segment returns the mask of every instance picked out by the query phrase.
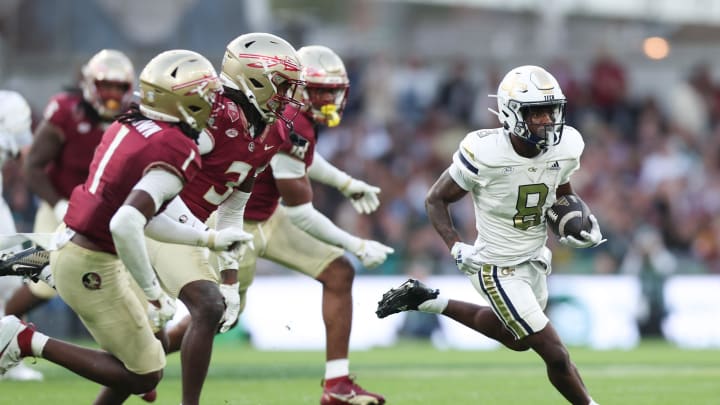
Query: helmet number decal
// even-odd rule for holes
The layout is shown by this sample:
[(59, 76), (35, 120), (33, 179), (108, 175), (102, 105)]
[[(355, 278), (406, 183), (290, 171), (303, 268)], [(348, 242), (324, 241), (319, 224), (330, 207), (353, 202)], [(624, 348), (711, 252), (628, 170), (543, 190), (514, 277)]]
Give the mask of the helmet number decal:
[(543, 215), (542, 208), (545, 204), (549, 191), (548, 186), (543, 183), (536, 184), (522, 185), (518, 187), (518, 198), (516, 204), (516, 213), (513, 219), (513, 226), (524, 231), (531, 227), (541, 224)]
[(234, 161), (228, 168), (225, 173), (237, 174), (237, 177), (235, 181), (227, 181), (225, 184), (226, 189), (222, 194), (217, 191), (214, 185), (211, 185), (207, 192), (203, 196), (206, 201), (216, 206), (218, 206), (228, 198), (233, 191), (235, 187), (243, 183), (252, 169), (251, 165), (247, 163), (238, 161)]

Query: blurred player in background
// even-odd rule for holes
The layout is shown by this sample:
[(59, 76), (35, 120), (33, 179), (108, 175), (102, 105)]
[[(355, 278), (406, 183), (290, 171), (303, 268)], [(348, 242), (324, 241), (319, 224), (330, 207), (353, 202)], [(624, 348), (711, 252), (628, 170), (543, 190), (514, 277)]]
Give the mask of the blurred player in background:
[(103, 350), (92, 350), (49, 338), (12, 315), (0, 319), (0, 374), (13, 367), (24, 357), (33, 356), (45, 358), (105, 387), (96, 399), (95, 404), (122, 404), (130, 393), (139, 394), (152, 392), (162, 376), (165, 360), (163, 345), (154, 335), (174, 314), (175, 302), (162, 290), (150, 264), (145, 245), (144, 230), (155, 238), (167, 242), (206, 246), (212, 249), (225, 250), (246, 239), (244, 233), (233, 228), (221, 231), (199, 230), (171, 221), (155, 221), (145, 229), (147, 222), (173, 198), (201, 167), (197, 142), (198, 134), (207, 124), (215, 97), (221, 90), (219, 79), (209, 61), (194, 51), (176, 50), (161, 53), (150, 61), (140, 75), (141, 100), (139, 106), (133, 106), (108, 128), (96, 150), (87, 180), (72, 191), (63, 225), (56, 235), (57, 250), (51, 252), (51, 265), (57, 290), (65, 302), (75, 311)]
[[(163, 214), (205, 230), (207, 222), (219, 230), (243, 227), (243, 213), (257, 174), (265, 168), (284, 141), (284, 133), (266, 130), (279, 116), (287, 103), (299, 103), (292, 98), (300, 82), (301, 69), (295, 49), (283, 39), (268, 33), (249, 33), (237, 37), (227, 45), (221, 68), (221, 75), (224, 91), (215, 102), (210, 124), (201, 136), (202, 171), (186, 185), (178, 199), (174, 200)], [(237, 254), (226, 253), (220, 258), (222, 262), (216, 272), (217, 258), (213, 256), (209, 259), (205, 248), (156, 242), (149, 238), (148, 247), (153, 266), (163, 286), (171, 297), (178, 297), (190, 311), (182, 326), (169, 331), (169, 352), (181, 350), (181, 359), (184, 405), (198, 404), (211, 357), (213, 339), (217, 331), (226, 332), (236, 323), (240, 310), (239, 288), (237, 278)], [(217, 210), (216, 218), (207, 220)]]
[[(326, 329), (326, 367), (321, 404), (383, 404), (386, 400), (380, 395), (366, 391), (350, 378), (348, 354), (352, 317), (352, 285), (354, 277), (353, 265), (343, 256), (345, 249), (357, 256), (365, 267), (372, 268), (382, 264), (394, 250), (378, 242), (359, 238), (344, 231), (313, 207), (310, 177), (335, 187), (348, 196), (355, 196), (351, 203), (359, 212), (370, 213), (378, 207), (377, 188), (355, 179), (326, 162), (315, 150), (318, 125), (334, 127), (340, 123), (349, 88), (349, 82), (343, 62), (332, 50), (321, 46), (307, 46), (298, 50), (306, 84), (303, 94), (304, 107), (289, 105), (283, 114), (289, 119), (293, 119), (293, 128), (289, 132), (290, 141), (272, 160), (269, 168), (258, 176), (245, 212), (245, 229), (254, 234), (255, 249), (246, 253), (240, 260), (239, 279), (243, 308), (247, 290), (254, 279), (257, 258), (264, 258), (305, 274), (321, 282), (323, 287), (322, 314)], [(272, 131), (287, 131), (285, 124), (278, 122), (272, 127)]]
[[(44, 118), (36, 129), (30, 149), (24, 159), (24, 171), (28, 187), (42, 200), (35, 216), (34, 233), (51, 233), (55, 231), (65, 215), (70, 195), (74, 187), (85, 182), (94, 151), (101, 139), (104, 131), (119, 113), (127, 109), (131, 100), (135, 81), (134, 67), (126, 55), (116, 50), (104, 49), (93, 56), (82, 68), (79, 87), (53, 96), (44, 110)], [(7, 303), (6, 313), (21, 317), (33, 308), (54, 297), (56, 292), (44, 282), (28, 282), (17, 290)]]
[[(0, 90), (0, 234), (7, 235), (17, 233), (13, 217), (6, 202), (2, 197), (2, 168), (5, 162), (10, 159), (17, 159), (20, 155), (21, 148), (27, 145), (32, 141), (31, 134), (31, 110), (26, 100), (17, 92), (4, 90)], [(5, 315), (5, 303), (17, 289), (23, 285), (23, 279), (18, 276), (0, 278), (0, 316)], [(4, 379), (19, 380), (42, 380), (43, 377), (41, 373), (28, 367), (21, 363), (3, 376)], [(9, 250), (17, 251), (18, 247)]]
[[(498, 110), (496, 114), (504, 127), (474, 131), (466, 136), (454, 156), (452, 165), (444, 172), (428, 192), (426, 206), (429, 219), (449, 249), (459, 269), (467, 275), (474, 287), (490, 306), (485, 306), (439, 297), (437, 292), (412, 279), (383, 295), (376, 314), (380, 317), (407, 310), (417, 310), (445, 315), (517, 351), (533, 350), (545, 361), (548, 377), (554, 386), (570, 403), (578, 405), (596, 404), (592, 399), (557, 332), (543, 311), (548, 300), (547, 276), (551, 271), (551, 252), (545, 245), (547, 234), (544, 212), (561, 196), (574, 193), (569, 178), (579, 167), (584, 143), (578, 131), (564, 124), (566, 99), (556, 79), (542, 68), (535, 66), (521, 66), (510, 71), (500, 83), (497, 94)], [(469, 194), (473, 197), (478, 236), (473, 246), (463, 243), (450, 217), (449, 206)], [(576, 249), (596, 246), (604, 241), (596, 219), (591, 215), (592, 230), (581, 232), (582, 238), (562, 237), (559, 242)]]

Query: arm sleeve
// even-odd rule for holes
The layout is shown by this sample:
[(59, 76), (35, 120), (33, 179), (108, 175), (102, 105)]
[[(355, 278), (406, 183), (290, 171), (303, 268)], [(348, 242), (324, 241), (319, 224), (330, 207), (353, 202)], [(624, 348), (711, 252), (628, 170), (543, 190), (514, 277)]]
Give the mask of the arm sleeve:
[(203, 228), (195, 227), (187, 223), (180, 223), (164, 213), (161, 213), (152, 219), (145, 228), (145, 235), (160, 242), (188, 245), (193, 246), (207, 246), (210, 232), (203, 224)]
[(157, 212), (164, 202), (172, 199), (183, 189), (183, 180), (176, 175), (164, 169), (156, 168), (147, 172), (138, 182), (133, 188), (133, 190), (142, 190), (149, 194), (152, 198), (155, 204), (155, 211)]
[(122, 262), (144, 292), (148, 300), (156, 300), (162, 293), (158, 280), (152, 268), (143, 235), (143, 229), (147, 221), (144, 215), (134, 207), (129, 205), (122, 205), (110, 220), (110, 228), (117, 253)]
[(210, 232), (205, 224), (201, 220), (194, 216), (190, 210), (185, 204), (180, 197), (175, 197), (167, 206), (165, 210), (161, 213), (152, 218), (145, 228), (145, 234), (153, 239), (161, 242), (181, 244), (195, 246), (207, 246)]
[(352, 177), (331, 164), (326, 160), (316, 151), (314, 152), (313, 163), (309, 166), (307, 174), (311, 179), (336, 188), (339, 189), (345, 188), (350, 184)]
[(294, 224), (318, 239), (330, 244), (341, 247), (353, 253), (358, 252), (362, 244), (362, 240), (350, 234), (336, 226), (332, 221), (314, 208), (311, 202), (291, 207), (286, 207), (286, 211), (289, 217)]
[(276, 179), (292, 179), (304, 177), (306, 173), (305, 163), (284, 153), (276, 153), (271, 160), (270, 164), (273, 170), (273, 174)]
[(244, 192), (236, 189), (217, 209), (217, 220), (216, 229), (221, 230), (233, 226), (241, 228), (243, 227), (243, 220), (245, 208), (250, 197), (251, 193)]

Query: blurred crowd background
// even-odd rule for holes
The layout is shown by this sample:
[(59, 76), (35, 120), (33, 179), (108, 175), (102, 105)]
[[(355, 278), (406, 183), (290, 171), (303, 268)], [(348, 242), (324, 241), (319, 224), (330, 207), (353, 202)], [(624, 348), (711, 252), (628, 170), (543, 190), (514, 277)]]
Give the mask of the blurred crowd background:
[[(567, 124), (579, 129), (586, 143), (581, 169), (573, 178), (573, 187), (594, 211), (609, 242), (593, 250), (570, 250), (555, 244), (555, 272), (574, 274), (636, 274), (651, 281), (682, 273), (720, 273), (720, 70), (720, 1), (605, 0), (551, 1), (528, 0), (422, 1), (123, 0), (3, 0), (0, 4), (0, 87), (20, 91), (30, 102), (38, 119), (50, 95), (75, 82), (78, 68), (100, 48), (118, 48), (132, 58), (138, 72), (151, 56), (170, 47), (199, 51), (219, 66), (226, 43), (243, 32), (262, 31), (277, 33), (297, 47), (318, 43), (332, 48), (343, 57), (351, 78), (350, 99), (341, 126), (321, 133), (318, 149), (325, 157), (350, 174), (382, 188), (380, 210), (369, 216), (358, 216), (338, 192), (316, 185), (315, 205), (348, 231), (392, 245), (397, 252), (380, 269), (361, 273), (431, 275), (458, 273), (445, 247), (433, 231), (424, 213), (425, 192), (450, 162), (461, 138), (473, 129), (499, 126), (496, 118), (486, 110), (496, 102), (489, 97), (506, 71), (519, 64), (544, 65), (559, 81), (568, 99)], [(4, 168), (5, 193), (20, 230), (30, 231), (36, 204), (15, 164)], [(475, 240), (474, 217), (469, 199), (453, 208), (455, 223), (464, 230), (467, 241)], [(284, 270), (267, 266), (260, 273), (276, 273)]]

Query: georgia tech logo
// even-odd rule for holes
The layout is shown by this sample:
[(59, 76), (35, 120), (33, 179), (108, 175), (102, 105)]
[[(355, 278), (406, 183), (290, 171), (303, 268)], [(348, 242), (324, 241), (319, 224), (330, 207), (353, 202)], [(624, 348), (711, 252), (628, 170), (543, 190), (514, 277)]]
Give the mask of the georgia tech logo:
[(515, 271), (515, 268), (513, 267), (504, 267), (500, 268), (500, 276), (502, 277), (513, 276)]

